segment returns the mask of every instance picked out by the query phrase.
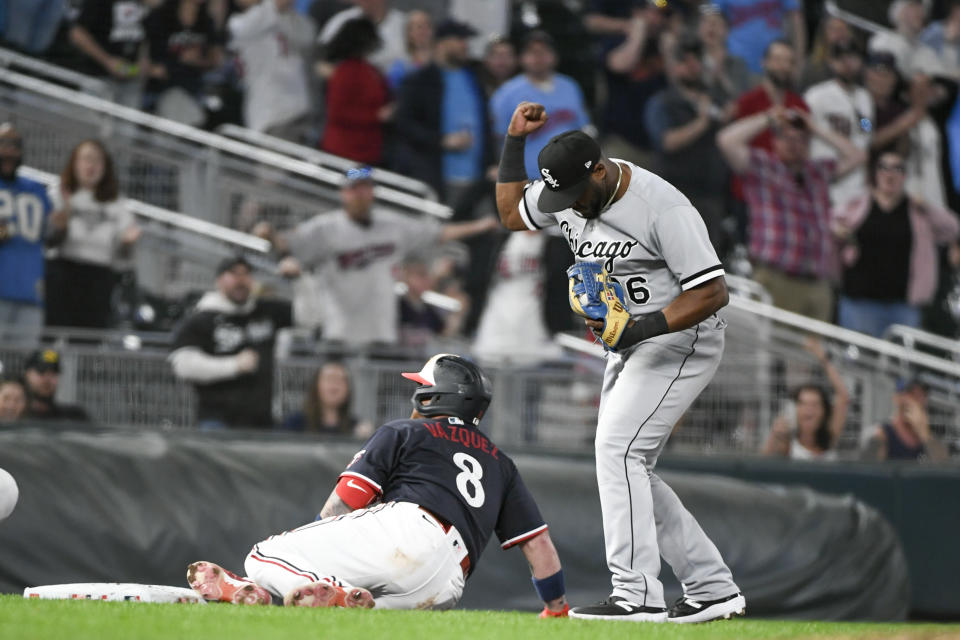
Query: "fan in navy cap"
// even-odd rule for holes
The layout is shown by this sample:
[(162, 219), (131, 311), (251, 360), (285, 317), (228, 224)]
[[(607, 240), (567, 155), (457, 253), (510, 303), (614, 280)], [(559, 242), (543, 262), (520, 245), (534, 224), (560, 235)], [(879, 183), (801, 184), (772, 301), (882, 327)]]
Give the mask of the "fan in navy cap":
[(24, 379), (28, 402), (25, 416), (44, 421), (61, 421), (88, 422), (89, 418), (85, 410), (80, 406), (60, 404), (55, 398), (57, 393), (61, 368), (61, 357), (57, 351), (47, 348), (31, 353), (24, 365)]
[(221, 260), (216, 269), (216, 275), (218, 276), (232, 269), (237, 266), (245, 266), (248, 271), (252, 271), (253, 267), (246, 257), (242, 254), (235, 254)]

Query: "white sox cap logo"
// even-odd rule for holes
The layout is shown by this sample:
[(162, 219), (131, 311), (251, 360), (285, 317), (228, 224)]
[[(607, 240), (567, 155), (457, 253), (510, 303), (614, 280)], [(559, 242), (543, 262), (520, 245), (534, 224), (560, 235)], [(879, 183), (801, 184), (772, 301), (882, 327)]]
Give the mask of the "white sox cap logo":
[(543, 176), (545, 181), (554, 189), (559, 189), (559, 183), (550, 173), (549, 168), (541, 168), (541, 173)]

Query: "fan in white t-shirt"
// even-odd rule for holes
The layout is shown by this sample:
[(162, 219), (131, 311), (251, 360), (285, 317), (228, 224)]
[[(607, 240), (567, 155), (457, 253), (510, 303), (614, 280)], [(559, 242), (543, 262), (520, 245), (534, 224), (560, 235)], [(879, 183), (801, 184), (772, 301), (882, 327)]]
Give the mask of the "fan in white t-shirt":
[[(863, 54), (853, 42), (833, 44), (828, 63), (834, 77), (811, 87), (805, 92), (804, 97), (814, 121), (823, 128), (828, 128), (847, 138), (858, 148), (865, 152), (869, 150), (873, 134), (875, 111), (872, 97), (860, 83), (859, 78), (863, 68)], [(838, 206), (859, 195), (867, 188), (867, 176), (865, 168), (861, 166), (833, 182), (830, 191), (832, 205)], [(838, 152), (835, 147), (822, 140), (814, 138), (811, 143), (811, 158), (816, 159), (827, 158), (838, 159)]]

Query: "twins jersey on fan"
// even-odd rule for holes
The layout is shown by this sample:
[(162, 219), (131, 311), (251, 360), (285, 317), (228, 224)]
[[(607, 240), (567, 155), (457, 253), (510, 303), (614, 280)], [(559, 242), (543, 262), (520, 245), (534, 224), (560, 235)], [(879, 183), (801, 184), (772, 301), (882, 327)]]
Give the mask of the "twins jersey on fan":
[[(804, 93), (804, 98), (817, 125), (825, 129), (832, 130), (848, 139), (859, 149), (868, 153), (872, 139), (875, 113), (873, 101), (869, 93), (862, 87), (856, 87), (850, 92), (846, 91), (837, 80), (833, 79), (812, 86)], [(840, 206), (867, 190), (867, 172), (865, 167), (861, 166), (832, 182), (830, 189), (831, 201), (834, 206)], [(810, 154), (812, 159), (828, 158), (839, 160), (837, 148), (815, 135), (811, 141)]]
[(12, 181), (0, 181), (0, 226), (5, 226), (8, 238), (0, 243), (0, 299), (31, 303), (39, 305), (43, 303), (44, 259), (44, 240), (46, 229), (47, 217), (51, 210), (46, 187), (42, 184), (26, 178), (19, 177)]
[(708, 232), (698, 212), (681, 192), (660, 177), (631, 163), (613, 160), (630, 167), (632, 175), (627, 192), (598, 218), (587, 220), (569, 208), (553, 215), (537, 209), (538, 198), (545, 186), (541, 179), (527, 185), (518, 207), (523, 221), (531, 229), (540, 229), (557, 223), (578, 262), (599, 262), (623, 287), (632, 317), (642, 316), (664, 308), (681, 293), (724, 274), (722, 266), (709, 240)]
[(481, 358), (508, 358), (515, 361), (539, 361), (562, 355), (561, 347), (553, 343), (544, 318), (543, 289), (545, 274), (543, 258), (547, 235), (542, 233), (525, 232), (510, 234), (504, 243), (497, 260), (496, 270), (478, 326), (474, 346), (475, 353)]
[(289, 235), (290, 250), (306, 271), (313, 271), (319, 286), (325, 290), (328, 305), (336, 307), (326, 312), (323, 322), (324, 337), (355, 344), (381, 341), (390, 343), (397, 342), (398, 307), (394, 286), (393, 268), (405, 255), (435, 244), (441, 230), (440, 224), (432, 219), (412, 217), (375, 208), (371, 212), (371, 223), (363, 225), (350, 219), (345, 211), (339, 210), (319, 215), (297, 226)]
[(363, 479), (380, 493), (382, 502), (409, 502), (424, 507), (454, 526), (463, 538), (474, 570), (491, 532), (495, 531), (504, 550), (538, 535), (547, 528), (532, 496), (523, 482), (513, 461), (480, 431), (455, 417), (397, 420), (381, 426), (340, 476)]

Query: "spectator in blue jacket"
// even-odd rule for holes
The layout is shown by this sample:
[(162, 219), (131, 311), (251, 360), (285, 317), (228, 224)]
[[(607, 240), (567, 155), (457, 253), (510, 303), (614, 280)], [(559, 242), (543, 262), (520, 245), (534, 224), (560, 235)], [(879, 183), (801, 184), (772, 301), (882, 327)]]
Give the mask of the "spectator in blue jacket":
[(520, 57), (522, 73), (502, 85), (491, 97), (490, 109), (494, 122), (494, 131), (501, 137), (505, 136), (510, 119), (517, 104), (523, 101), (531, 101), (544, 105), (549, 116), (547, 124), (526, 139), (525, 152), (525, 164), (528, 176), (532, 179), (539, 177), (537, 157), (540, 151), (551, 137), (566, 130), (583, 129), (590, 124), (581, 89), (572, 78), (555, 72), (558, 59), (556, 45), (552, 37), (544, 31), (536, 30), (527, 34), (522, 45)]
[(394, 170), (431, 184), (462, 217), (468, 217), (478, 199), (478, 190), (485, 186), (485, 172), (493, 163), (486, 100), (482, 84), (469, 59), (469, 38), (477, 33), (469, 25), (448, 19), (437, 26), (435, 32), (434, 61), (407, 76), (398, 94), (395, 118), (397, 140), (394, 156)]
[(0, 124), (0, 339), (5, 329), (12, 328), (12, 333), (23, 337), (24, 332), (35, 334), (43, 327), (44, 244), (48, 229), (48, 219), (51, 209), (46, 186), (39, 182), (17, 175), (22, 161), (22, 139), (18, 131), (10, 123)]

